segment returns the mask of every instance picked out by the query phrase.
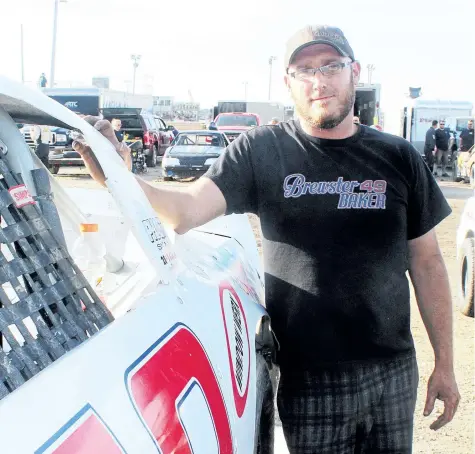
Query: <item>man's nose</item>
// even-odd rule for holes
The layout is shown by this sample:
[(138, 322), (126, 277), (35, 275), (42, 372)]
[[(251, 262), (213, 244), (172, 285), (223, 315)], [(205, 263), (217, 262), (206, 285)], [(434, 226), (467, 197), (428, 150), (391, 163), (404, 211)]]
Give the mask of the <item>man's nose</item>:
[(312, 85), (313, 91), (321, 91), (326, 89), (328, 84), (328, 83), (323, 76), (319, 73), (317, 74), (320, 74), (320, 77), (317, 76), (313, 78)]

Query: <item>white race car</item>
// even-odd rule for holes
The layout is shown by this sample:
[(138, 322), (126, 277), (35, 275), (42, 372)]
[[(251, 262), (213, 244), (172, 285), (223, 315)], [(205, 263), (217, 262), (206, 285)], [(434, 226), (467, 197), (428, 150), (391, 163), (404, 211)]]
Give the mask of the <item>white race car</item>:
[(475, 274), (475, 196), (471, 196), (467, 201), (462, 214), (460, 223), (457, 232), (457, 237), (456, 241), (457, 249), (458, 271), (458, 304), (461, 311), (464, 315), (474, 317)]
[[(58, 453), (130, 453), (261, 454), (273, 451), (274, 400), (273, 365), (276, 344), (263, 303), (263, 272), (253, 233), (246, 216), (227, 216), (180, 236), (161, 223), (136, 180), (113, 149), (112, 145), (89, 124), (40, 92), (0, 77), (0, 214), (2, 219), (0, 265), (0, 330), (3, 342), (0, 351), (0, 453), (5, 454)], [(24, 142), (15, 122), (58, 126), (82, 133), (105, 172), (108, 190), (62, 189)], [(107, 270), (101, 282), (101, 300), (94, 288), (98, 282), (89, 282), (71, 257), (72, 246), (79, 235), (79, 224), (99, 225), (100, 250), (105, 250)]]

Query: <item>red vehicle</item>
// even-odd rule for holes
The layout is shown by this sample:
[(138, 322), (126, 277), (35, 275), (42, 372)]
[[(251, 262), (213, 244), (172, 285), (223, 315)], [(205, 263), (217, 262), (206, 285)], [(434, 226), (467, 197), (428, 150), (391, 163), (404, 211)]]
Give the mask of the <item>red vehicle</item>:
[(218, 114), (215, 119), (214, 122), (218, 130), (224, 132), (231, 143), (239, 134), (262, 124), (259, 114), (244, 112), (227, 112)]

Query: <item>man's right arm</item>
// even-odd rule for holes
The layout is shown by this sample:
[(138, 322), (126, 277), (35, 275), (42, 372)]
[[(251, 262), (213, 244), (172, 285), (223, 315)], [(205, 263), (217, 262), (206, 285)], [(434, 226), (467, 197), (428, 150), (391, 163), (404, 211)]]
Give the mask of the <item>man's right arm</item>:
[(251, 160), (251, 144), (248, 136), (243, 133), (230, 144), (220, 157), (209, 169), (206, 174), (189, 186), (180, 188), (174, 187), (154, 187), (139, 178), (137, 178), (148, 199), (158, 215), (171, 225), (177, 233), (182, 234), (189, 230), (204, 224), (221, 215), (235, 213), (257, 212), (257, 200), (254, 170)]
[(150, 203), (161, 219), (170, 225), (179, 234), (184, 234), (189, 230), (204, 224), (224, 214), (226, 210), (226, 201), (221, 191), (213, 181), (206, 177), (202, 177), (192, 184), (186, 187), (181, 188), (173, 187), (156, 187), (152, 186), (140, 178), (136, 177)]

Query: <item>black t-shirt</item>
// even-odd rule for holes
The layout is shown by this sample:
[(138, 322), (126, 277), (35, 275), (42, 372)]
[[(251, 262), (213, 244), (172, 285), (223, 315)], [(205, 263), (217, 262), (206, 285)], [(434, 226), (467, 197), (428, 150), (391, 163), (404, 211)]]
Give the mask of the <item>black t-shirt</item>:
[(431, 126), (426, 133), (425, 144), (425, 149), (429, 151), (434, 149), (436, 144), (436, 142), (435, 129)]
[(315, 138), (304, 133), (297, 122), (289, 121), (273, 126), (261, 126), (239, 136), (205, 174), (221, 189), (227, 203), (227, 214), (251, 212), (259, 215), (262, 227), (267, 309), (271, 317), (272, 326), (281, 345), (279, 360), (281, 366), (295, 369), (309, 369), (320, 364), (335, 364), (341, 362), (387, 358), (414, 350), (410, 328), (410, 293), (406, 272), (408, 268), (408, 241), (428, 232), (449, 214), (451, 210), (430, 171), (417, 151), (406, 140), (362, 126), (354, 136), (341, 140), (327, 140)]
[(462, 140), (462, 144), (461, 151), (468, 151), (474, 144), (474, 129), (465, 129), (461, 132), (460, 137)]
[(435, 132), (436, 140), (436, 144), (437, 148), (443, 151), (447, 151), (449, 146), (449, 135), (446, 131), (439, 128)]
[(120, 131), (114, 130), (116, 137), (119, 142), (122, 142), (124, 138), (124, 133)]

